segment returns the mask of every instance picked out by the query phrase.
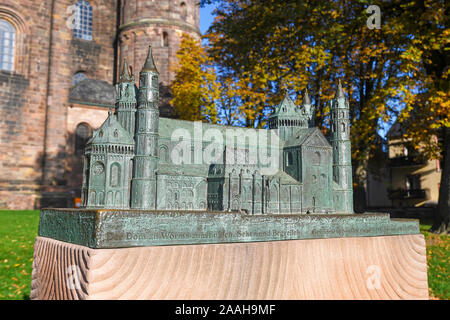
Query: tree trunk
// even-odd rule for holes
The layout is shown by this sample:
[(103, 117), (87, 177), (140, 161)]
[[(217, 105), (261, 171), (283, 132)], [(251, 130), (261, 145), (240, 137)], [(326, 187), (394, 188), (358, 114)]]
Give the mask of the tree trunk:
[(367, 198), (366, 200), (367, 183), (368, 161), (364, 159), (365, 160), (359, 160), (354, 163), (353, 182), (354, 183), (353, 188), (353, 204), (355, 213), (364, 213), (367, 208)]
[(441, 179), (439, 193), (439, 197), (438, 206), (436, 210), (434, 219), (434, 223), (430, 231), (434, 233), (445, 234), (449, 234), (450, 202), (450, 128), (446, 127), (442, 127), (443, 141), (443, 166), (441, 174)]

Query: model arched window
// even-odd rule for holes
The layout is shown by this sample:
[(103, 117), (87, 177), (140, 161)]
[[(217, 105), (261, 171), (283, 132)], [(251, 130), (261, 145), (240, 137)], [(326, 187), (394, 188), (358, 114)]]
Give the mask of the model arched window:
[(315, 152), (313, 156), (313, 165), (320, 165), (321, 161), (321, 156), (320, 152)]
[(121, 175), (120, 169), (120, 165), (116, 162), (111, 165), (110, 178), (110, 186), (112, 187), (116, 187), (120, 186), (120, 173)]
[(169, 45), (169, 39), (168, 34), (167, 32), (163, 32), (162, 37), (162, 46), (164, 47), (168, 47)]
[(76, 127), (75, 136), (75, 153), (78, 155), (82, 154), (87, 141), (90, 137), (91, 130), (90, 129), (89, 125), (85, 124), (86, 123), (81, 123)]
[(79, 82), (83, 80), (87, 79), (87, 75), (83, 72), (78, 72), (74, 75), (73, 80), (73, 85), (75, 85)]
[(168, 148), (164, 145), (159, 148), (159, 158), (161, 162), (166, 163), (168, 162)]
[(92, 22), (93, 18), (92, 13), (92, 6), (87, 1), (83, 0), (78, 0), (75, 5), (75, 13), (74, 37), (85, 40), (92, 40)]
[(15, 45), (16, 31), (12, 24), (5, 20), (0, 20), (0, 70), (14, 71), (14, 51)]
[(276, 185), (272, 185), (272, 187), (270, 189), (270, 200), (273, 201), (278, 201), (278, 189)]

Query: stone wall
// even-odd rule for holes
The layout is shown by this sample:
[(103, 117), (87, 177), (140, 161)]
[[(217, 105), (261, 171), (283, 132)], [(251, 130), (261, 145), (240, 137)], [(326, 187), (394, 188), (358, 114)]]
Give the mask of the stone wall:
[(73, 76), (79, 72), (85, 73), (88, 78), (106, 81), (111, 84), (115, 82), (122, 59), (126, 56), (136, 76), (144, 62), (149, 44), (153, 45), (156, 63), (161, 75), (162, 115), (170, 115), (168, 86), (175, 74), (171, 68), (176, 62), (176, 54), (182, 33), (186, 32), (198, 38), (199, 10), (196, 0), (158, 0), (154, 1), (132, 0), (127, 1), (111, 0), (87, 0), (93, 8), (93, 41), (75, 39), (68, 22), (73, 14), (69, 7), (75, 4), (77, 0), (2, 0), (0, 6), (0, 18), (12, 23), (16, 31), (14, 72), (0, 71), (0, 208), (26, 209), (52, 205), (51, 196), (58, 195), (58, 204), (65, 203), (64, 198), (78, 181), (73, 152), (74, 130), (79, 123), (92, 121), (92, 129), (102, 122), (107, 111), (80, 105), (74, 106), (69, 101), (69, 93), (73, 85)]
[(114, 74), (114, 44), (117, 26), (116, 21), (117, 1), (89, 0), (93, 8), (93, 41), (74, 39), (72, 36), (73, 30), (66, 25), (71, 13), (68, 9), (76, 0), (39, 1), (25, 0), (5, 0), (0, 5), (0, 19), (4, 19), (12, 23), (16, 30), (15, 59), (14, 72), (0, 71), (0, 207), (19, 209), (40, 207), (40, 194), (45, 191), (62, 191), (66, 185), (67, 160), (66, 156), (69, 134), (67, 126), (68, 102), (69, 91), (73, 83), (73, 75), (81, 70), (89, 77), (107, 81), (113, 84)]
[(67, 169), (65, 158), (68, 147), (67, 143), (68, 131), (66, 126), (69, 103), (68, 98), (70, 90), (73, 85), (73, 75), (78, 72), (83, 72), (90, 78), (107, 81), (112, 84), (114, 75), (114, 43), (116, 32), (116, 1), (90, 0), (93, 10), (93, 28), (92, 41), (76, 39), (72, 36), (73, 32), (67, 25), (67, 20), (70, 16), (67, 12), (67, 7), (75, 2), (69, 0), (55, 2), (52, 36), (51, 61), (47, 115), (46, 155), (44, 173), (44, 185), (66, 185), (64, 174)]
[(69, 138), (67, 142), (67, 149), (68, 153), (67, 157), (68, 165), (73, 170), (68, 170), (66, 174), (67, 181), (67, 185), (70, 189), (70, 191), (74, 191), (76, 196), (80, 196), (79, 191), (80, 193), (82, 182), (82, 178), (83, 158), (82, 154), (77, 155), (75, 151), (75, 135), (76, 129), (79, 124), (86, 124), (90, 129), (91, 135), (94, 129), (98, 129), (108, 116), (108, 109), (103, 107), (88, 106), (73, 104), (68, 108), (67, 125), (68, 134)]
[(0, 5), (0, 19), (5, 20), (12, 24), (15, 30), (14, 71), (0, 71), (0, 208), (8, 207), (14, 209), (33, 208), (40, 189), (39, 185), (42, 177), (42, 159), (45, 122), (46, 86), (48, 67), (51, 1), (47, 0), (40, 1), (18, 0), (3, 0)]
[[(168, 88), (170, 82), (174, 80), (177, 60), (176, 56), (183, 33), (189, 34), (196, 39), (200, 39), (200, 32), (198, 28), (199, 20), (199, 8), (196, 0), (177, 0), (141, 1), (135, 0), (126, 2), (122, 9), (121, 23), (119, 29), (119, 58), (118, 62), (121, 66), (125, 58), (132, 67), (136, 82), (139, 77), (139, 73), (145, 61), (149, 45), (151, 45), (156, 66), (160, 74), (160, 116), (171, 116), (172, 110), (169, 105), (170, 95)], [(121, 67), (115, 69), (121, 70)]]

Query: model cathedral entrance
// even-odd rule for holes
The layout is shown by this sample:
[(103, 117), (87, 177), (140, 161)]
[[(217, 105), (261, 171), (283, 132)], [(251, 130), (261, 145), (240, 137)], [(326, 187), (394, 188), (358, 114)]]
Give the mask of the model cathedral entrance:
[[(269, 130), (276, 132), (279, 138), (279, 150), (281, 158), (278, 170), (274, 174), (266, 175), (258, 164), (250, 165), (244, 163), (200, 164), (175, 164), (171, 156), (179, 141), (173, 141), (171, 135), (176, 129), (183, 128), (188, 132), (193, 130), (193, 122), (160, 117), (158, 108), (159, 90), (159, 74), (154, 62), (150, 46), (146, 61), (139, 75), (139, 88), (136, 87), (134, 78), (125, 61), (116, 90), (116, 105), (115, 112), (110, 111), (107, 119), (93, 134), (85, 147), (84, 168), (82, 191), (82, 206), (86, 208), (102, 208), (133, 209), (243, 211), (250, 214), (303, 213), (353, 213), (353, 202), (349, 110), (349, 106), (340, 83), (331, 106), (331, 135), (328, 140), (314, 124), (314, 109), (306, 91), (301, 106), (296, 106), (287, 94), (269, 119)], [(203, 129), (214, 128), (221, 130), (228, 127), (203, 123)], [(202, 141), (202, 146), (206, 147), (209, 141)]]

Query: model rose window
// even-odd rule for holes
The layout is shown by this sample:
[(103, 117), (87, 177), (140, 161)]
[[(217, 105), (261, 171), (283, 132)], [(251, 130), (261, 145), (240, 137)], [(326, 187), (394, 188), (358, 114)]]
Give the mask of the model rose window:
[(75, 3), (76, 9), (76, 17), (74, 31), (74, 37), (85, 40), (92, 40), (92, 6), (86, 0), (80, 0)]
[(15, 43), (16, 31), (12, 24), (5, 20), (0, 20), (0, 70), (13, 71), (14, 69), (14, 49)]

